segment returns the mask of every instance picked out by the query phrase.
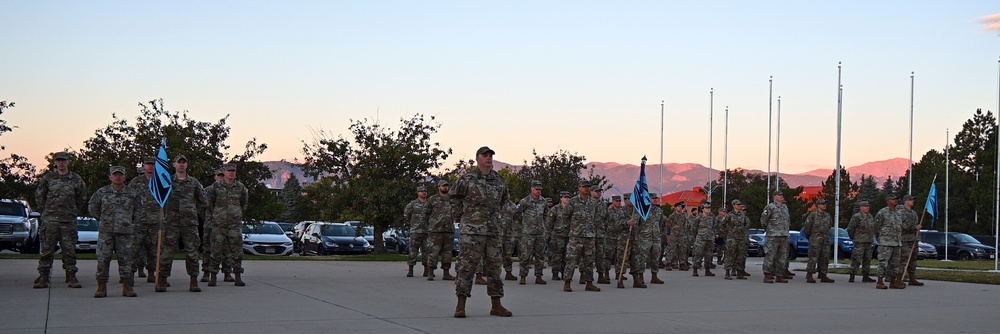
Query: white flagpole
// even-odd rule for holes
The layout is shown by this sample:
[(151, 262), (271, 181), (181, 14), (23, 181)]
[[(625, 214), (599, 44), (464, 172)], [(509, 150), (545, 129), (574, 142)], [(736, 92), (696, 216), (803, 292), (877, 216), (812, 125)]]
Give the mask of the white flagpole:
[[(1000, 134), (998, 134), (997, 157), (997, 167), (995, 168), (996, 176), (996, 204), (995, 202), (996, 209), (994, 218), (996, 224), (994, 233), (995, 239), (995, 249), (1000, 249)], [(1000, 121), (1000, 60), (998, 60), (998, 90), (997, 113), (995, 113)], [(995, 266), (994, 271), (1000, 271), (1000, 254), (995, 254), (994, 258)], [(1000, 124), (998, 124), (997, 129), (1000, 129)]]
[(713, 177), (712, 173), (713, 161), (713, 144), (714, 102), (714, 88), (710, 88), (710, 124), (709, 157), (709, 162), (708, 181), (707, 202), (711, 203), (712, 199), (712, 192), (713, 188), (712, 183)]
[(661, 197), (663, 194), (663, 168), (664, 146), (664, 102), (665, 101), (661, 100), (661, 139), (660, 162), (659, 169), (660, 175), (659, 182), (659, 190)]
[(777, 101), (776, 139), (776, 146), (775, 150), (776, 154), (775, 161), (775, 188), (776, 190), (780, 189), (780, 145), (781, 113), (781, 96), (778, 96)]
[(911, 71), (911, 88), (910, 111), (910, 130), (909, 153), (909, 165), (908, 169), (909, 173), (908, 182), (908, 195), (912, 195), (913, 165), (913, 134), (914, 102), (914, 72)]
[(945, 175), (946, 173), (945, 194), (945, 209), (944, 213), (945, 227), (946, 240), (945, 241), (945, 261), (949, 261), (948, 254), (948, 243), (947, 237), (949, 230), (949, 221), (948, 217), (949, 207), (949, 175), (950, 163), (949, 159), (950, 143), (950, 136), (949, 131), (950, 130), (946, 129), (946, 147), (945, 145), (946, 166)]
[(771, 172), (772, 150), (773, 145), (772, 142), (772, 112), (773, 80), (773, 76), (769, 76), (769, 118), (768, 123), (769, 127), (768, 132), (768, 159), (767, 188), (767, 192), (765, 196), (767, 199), (766, 203), (769, 204), (772, 196), (770, 188), (771, 184)]
[(727, 105), (725, 111), (725, 134), (724, 139), (724, 164), (723, 197), (723, 206), (727, 205), (728, 201), (727, 196), (728, 192), (727, 188), (728, 182), (728, 134), (729, 114), (729, 110)]
[[(835, 231), (839, 231), (840, 211), (841, 177), (841, 157), (842, 111), (842, 92), (843, 92), (841, 76), (841, 62), (838, 62), (838, 92), (837, 115), (837, 142), (836, 149), (835, 182), (835, 206), (834, 221)], [(835, 266), (839, 266), (839, 247), (834, 246), (834, 262)]]

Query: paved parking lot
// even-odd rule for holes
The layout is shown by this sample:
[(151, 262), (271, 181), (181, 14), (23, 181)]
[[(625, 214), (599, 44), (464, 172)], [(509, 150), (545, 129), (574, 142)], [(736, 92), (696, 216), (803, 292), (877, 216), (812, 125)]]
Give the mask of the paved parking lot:
[[(750, 258), (752, 279), (743, 281), (690, 276), (690, 272), (661, 272), (666, 285), (652, 285), (647, 289), (618, 289), (611, 285), (600, 285), (602, 292), (583, 292), (582, 286), (574, 283), (574, 293), (561, 292), (561, 284), (520, 286), (508, 280), (503, 304), (515, 314), (510, 318), (488, 316), (490, 303), (483, 286), (475, 286), (467, 308), (469, 319), (452, 318), (455, 302), (453, 282), (404, 277), (406, 264), (402, 262), (247, 261), (246, 288), (221, 282), (216, 288), (202, 285), (203, 293), (188, 293), (185, 275), (173, 277), (167, 293), (154, 293), (152, 283), (137, 283), (138, 298), (120, 297), (120, 286), (109, 283), (109, 298), (94, 299), (96, 261), (80, 261), (82, 289), (71, 289), (57, 282), (48, 289), (31, 289), (35, 273), (36, 260), (0, 260), (0, 333), (276, 333), (545, 333), (564, 332), (587, 333), (703, 333), (726, 332), (753, 333), (856, 332), (909, 333), (997, 332), (1000, 286), (928, 281), (926, 286), (895, 290), (876, 290), (873, 284), (846, 283), (846, 276), (832, 275), (837, 284), (806, 284), (801, 273), (788, 284), (761, 284), (760, 258)], [(65, 274), (55, 271), (53, 281), (62, 282)], [(180, 261), (174, 264), (175, 273), (184, 266)]]

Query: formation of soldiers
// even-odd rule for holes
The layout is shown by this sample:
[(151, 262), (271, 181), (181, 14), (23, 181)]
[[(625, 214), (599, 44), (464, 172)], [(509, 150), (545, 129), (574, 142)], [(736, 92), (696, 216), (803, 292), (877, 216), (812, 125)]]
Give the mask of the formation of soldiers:
[(226, 280), (242, 287), (242, 224), (248, 196), (247, 188), (236, 179), (236, 166), (228, 163), (216, 172), (216, 181), (205, 189), (197, 179), (187, 174), (188, 159), (178, 154), (173, 160), (172, 191), (162, 210), (149, 190), (149, 182), (154, 176), (155, 158), (146, 158), (143, 162), (143, 173), (126, 184), (126, 167), (114, 166), (109, 169), (110, 184), (99, 188), (87, 202), (85, 184), (79, 175), (69, 170), (70, 156), (67, 152), (54, 153), (56, 168), (41, 177), (35, 194), (41, 215), (39, 224), (41, 233), (42, 251), (38, 268), (39, 276), (33, 283), (33, 288), (48, 288), (56, 242), (61, 247), (67, 285), (72, 288), (82, 288), (77, 276), (75, 245), (77, 240), (76, 213), (86, 205), (89, 213), (100, 222), (97, 249), (97, 289), (94, 298), (106, 297), (110, 263), (116, 255), (123, 296), (136, 297), (134, 277), (145, 277), (147, 283), (155, 283), (155, 292), (165, 292), (171, 272), (174, 253), (179, 250), (185, 253), (185, 269), (190, 278), (189, 292), (201, 292), (198, 282), (199, 262), (203, 262), (204, 281), (214, 287), (217, 282), (216, 276), (221, 269)]

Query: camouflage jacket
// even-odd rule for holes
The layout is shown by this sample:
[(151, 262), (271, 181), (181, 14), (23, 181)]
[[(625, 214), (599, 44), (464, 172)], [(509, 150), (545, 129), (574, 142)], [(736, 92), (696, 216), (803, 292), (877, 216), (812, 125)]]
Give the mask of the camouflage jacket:
[(420, 202), (419, 198), (409, 202), (404, 209), (404, 222), (408, 227), (411, 233), (427, 233), (428, 229), (427, 216), (428, 210), (426, 206), (426, 202)]
[(548, 213), (546, 230), (550, 234), (549, 237), (556, 236), (565, 237), (569, 235), (569, 218), (564, 214), (566, 210), (563, 209), (563, 205), (560, 203), (549, 209)]
[(172, 178), (172, 190), (164, 206), (165, 224), (172, 226), (188, 227), (193, 226), (198, 226), (200, 222), (204, 220), (205, 209), (207, 204), (204, 188), (196, 178), (189, 176), (182, 180), (173, 175)]
[(627, 226), (627, 221), (629, 217), (628, 213), (623, 206), (616, 209), (612, 207), (608, 209), (609, 215), (609, 219), (607, 231), (607, 238), (618, 239), (622, 240), (627, 238), (628, 227)]
[(141, 200), (134, 188), (125, 186), (120, 190), (115, 190), (112, 185), (107, 185), (97, 190), (90, 199), (88, 207), (90, 215), (95, 218), (100, 222), (99, 229), (99, 233), (106, 233), (129, 234), (133, 233), (133, 224), (138, 221), (141, 215)]
[(426, 217), (427, 223), (427, 231), (430, 233), (454, 233), (455, 228), (450, 206), (450, 200), (447, 195), (435, 194), (428, 198), (424, 205), (427, 211)]
[(693, 240), (693, 238), (697, 235), (698, 229), (698, 216), (685, 215), (686, 220), (684, 230), (684, 236), (689, 239)]
[(661, 206), (655, 204), (650, 211), (650, 217), (649, 222), (653, 225), (648, 227), (652, 230), (650, 230), (650, 235), (649, 240), (658, 243), (662, 241), (662, 236), (661, 232), (667, 221), (667, 217), (664, 213)]
[(502, 236), (509, 239), (513, 238), (513, 234), (515, 226), (515, 221), (516, 205), (510, 202), (504, 205), (500, 212), (500, 219)]
[(847, 228), (850, 237), (854, 243), (873, 243), (874, 239), (873, 231), (874, 232), (873, 218), (870, 214), (859, 212), (854, 214), (851, 218)]
[(610, 218), (609, 214), (608, 203), (607, 203), (600, 199), (591, 199), (596, 202), (595, 207), (594, 219), (595, 233), (595, 238), (607, 238), (607, 230), (609, 223)]
[(453, 219), (460, 222), (460, 233), (464, 235), (476, 235), (499, 236), (500, 230), (498, 219), (501, 206), (509, 200), (509, 191), (504, 179), (495, 171), (491, 171), (484, 176), (477, 168), (462, 176), (452, 187), (449, 191)]
[[(685, 235), (685, 231), (687, 220), (687, 214), (682, 211), (674, 211), (668, 218), (666, 224), (666, 229), (671, 240), (682, 240)], [(679, 238), (681, 239), (674, 239)]]
[(913, 210), (904, 206), (898, 210), (901, 220), (901, 241), (906, 242), (913, 242), (918, 240), (917, 234), (918, 228), (917, 228), (920, 224), (918, 214)]
[(64, 175), (60, 175), (55, 169), (46, 173), (39, 179), (35, 193), (35, 201), (43, 222), (75, 222), (80, 209), (84, 208), (86, 204), (86, 185), (79, 175), (71, 171)]
[(714, 240), (715, 229), (715, 224), (716, 218), (710, 214), (708, 215), (702, 215), (697, 218), (696, 223), (698, 229), (696, 235), (696, 240)]
[(545, 198), (540, 195), (538, 199), (534, 199), (529, 195), (521, 199), (516, 209), (520, 213), (521, 227), (521, 233), (525, 235), (543, 235), (545, 232), (545, 220), (547, 207)]
[(149, 189), (149, 179), (143, 174), (137, 176), (130, 181), (128, 185), (131, 188), (135, 190), (141, 201), (141, 205), (138, 209), (140, 212), (140, 218), (134, 223), (141, 224), (157, 224), (159, 221), (159, 213), (160, 207)]
[(772, 236), (785, 237), (789, 236), (790, 218), (788, 208), (784, 203), (780, 205), (775, 202), (771, 202), (763, 210), (761, 218), (761, 224), (764, 228), (766, 232), (766, 236)]
[(596, 201), (592, 198), (588, 197), (582, 198), (578, 195), (570, 198), (569, 203), (563, 210), (563, 214), (569, 218), (569, 236), (578, 237), (594, 238), (596, 235), (595, 215), (596, 211)]
[(727, 214), (724, 224), (726, 229), (724, 233), (727, 239), (737, 240), (742, 239), (747, 239), (750, 224), (750, 220), (743, 211), (739, 212), (734, 211)]
[(804, 226), (805, 237), (807, 237), (810, 241), (810, 245), (815, 242), (821, 242), (825, 245), (829, 245), (831, 241), (830, 236), (832, 225), (832, 220), (831, 215), (827, 212), (816, 209), (807, 216)]
[(880, 210), (876, 215), (874, 219), (874, 229), (877, 233), (878, 242), (880, 246), (901, 246), (901, 236), (902, 222), (898, 208), (894, 210), (887, 207)]
[(246, 209), (248, 198), (248, 190), (239, 180), (232, 183), (228, 183), (224, 180), (219, 180), (210, 186), (208, 201), (209, 202), (208, 209), (210, 212), (210, 221), (213, 227), (228, 229), (241, 229), (243, 220), (243, 214)]
[(647, 220), (643, 220), (639, 213), (633, 210), (631, 217), (634, 223), (633, 232), (636, 240), (645, 240), (659, 242), (659, 225), (665, 218), (661, 210), (658, 210), (658, 207), (654, 206), (650, 211)]

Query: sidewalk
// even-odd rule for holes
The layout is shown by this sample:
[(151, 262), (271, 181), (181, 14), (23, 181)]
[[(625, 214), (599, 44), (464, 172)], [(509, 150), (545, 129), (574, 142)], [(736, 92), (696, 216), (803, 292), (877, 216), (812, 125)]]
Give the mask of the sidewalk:
[(468, 319), (452, 318), (455, 302), (453, 282), (404, 277), (405, 263), (389, 262), (246, 261), (246, 288), (222, 282), (215, 288), (201, 283), (202, 293), (187, 292), (187, 277), (180, 274), (184, 263), (176, 261), (168, 293), (154, 293), (152, 283), (136, 283), (137, 298), (120, 297), (120, 285), (109, 283), (109, 298), (94, 299), (96, 261), (80, 261), (82, 289), (66, 288), (63, 272), (55, 272), (50, 289), (31, 289), (36, 274), (34, 260), (0, 260), (0, 334), (7, 333), (283, 333), (560, 333), (705, 333), (728, 332), (751, 333), (799, 333), (815, 331), (839, 333), (876, 332), (900, 333), (997, 332), (996, 310), (1000, 307), (1000, 286), (927, 281), (927, 286), (895, 290), (876, 290), (873, 284), (847, 283), (845, 275), (832, 275), (837, 284), (807, 284), (801, 274), (787, 284), (763, 284), (759, 258), (749, 258), (750, 280), (725, 280), (720, 277), (690, 277), (691, 272), (659, 272), (667, 284), (653, 285), (646, 289), (618, 288), (613, 285), (599, 285), (601, 292), (586, 292), (574, 281), (572, 293), (562, 292), (560, 283), (520, 285), (506, 280), (504, 305), (515, 314), (510, 319), (488, 315), (490, 303), (483, 286), (475, 286), (467, 307)]

